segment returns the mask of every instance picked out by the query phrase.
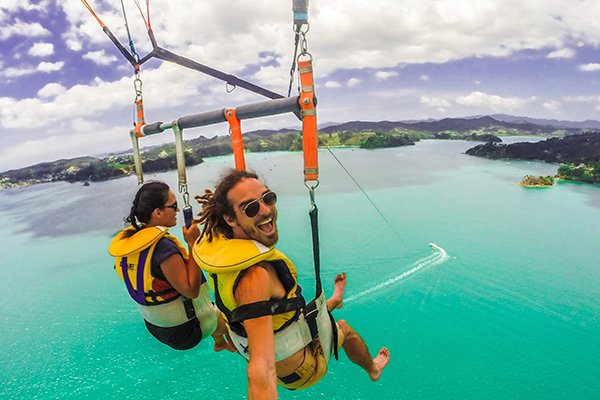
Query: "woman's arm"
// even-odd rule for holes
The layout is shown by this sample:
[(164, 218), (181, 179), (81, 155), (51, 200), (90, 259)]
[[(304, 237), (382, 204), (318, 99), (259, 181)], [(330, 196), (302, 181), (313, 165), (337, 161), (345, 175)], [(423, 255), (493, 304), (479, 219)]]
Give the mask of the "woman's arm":
[(199, 229), (197, 224), (192, 224), (189, 228), (183, 227), (183, 232), (185, 240), (188, 245), (190, 255), (186, 264), (181, 254), (174, 254), (163, 261), (160, 265), (163, 273), (168, 282), (173, 286), (173, 288), (183, 295), (189, 298), (194, 298), (198, 296), (199, 292), (201, 271), (199, 267), (192, 256), (191, 256), (194, 244), (199, 235)]

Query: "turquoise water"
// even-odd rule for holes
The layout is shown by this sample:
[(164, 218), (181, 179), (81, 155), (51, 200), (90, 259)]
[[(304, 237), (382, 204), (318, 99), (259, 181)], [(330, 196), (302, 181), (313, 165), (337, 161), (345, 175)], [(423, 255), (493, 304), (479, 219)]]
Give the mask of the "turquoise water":
[[(348, 321), (365, 339), (373, 353), (383, 344), (391, 349), (392, 359), (379, 382), (373, 383), (342, 354), (319, 385), (301, 392), (280, 391), (280, 399), (600, 399), (600, 265), (597, 253), (600, 246), (600, 187), (561, 182), (555, 188), (526, 190), (515, 184), (526, 174), (553, 175), (557, 166), (533, 162), (490, 161), (461, 154), (474, 143), (451, 141), (423, 141), (414, 146), (380, 150), (334, 149), (334, 153), (361, 186), (364, 194), (327, 151), (320, 153), (321, 179), (316, 196), (320, 214), (321, 250), (324, 286), (329, 291), (336, 272), (348, 271), (347, 302), (335, 315)], [(0, 214), (3, 225), (0, 267), (5, 280), (0, 296), (1, 349), (0, 358), (0, 399), (137, 399), (147, 397), (170, 399), (238, 399), (246, 397), (245, 362), (238, 356), (213, 352), (208, 341), (187, 352), (172, 351), (149, 337), (115, 272), (106, 250), (113, 233), (121, 227), (137, 184), (133, 177), (90, 185), (56, 183), (0, 193)], [(281, 248), (297, 263), (305, 293), (314, 293), (308, 216), (309, 199), (301, 177), (302, 154), (268, 153), (248, 155), (248, 162), (279, 195)], [(222, 169), (233, 162), (228, 158), (216, 158), (188, 170), (192, 193), (212, 185)], [(161, 179), (176, 188), (176, 172), (146, 177)], [(434, 241), (448, 253), (447, 259), (428, 245)]]

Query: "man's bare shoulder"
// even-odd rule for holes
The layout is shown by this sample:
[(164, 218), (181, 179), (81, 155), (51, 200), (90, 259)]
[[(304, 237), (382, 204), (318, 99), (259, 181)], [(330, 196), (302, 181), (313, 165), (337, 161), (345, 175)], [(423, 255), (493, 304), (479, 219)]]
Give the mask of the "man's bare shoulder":
[(261, 301), (269, 300), (272, 295), (272, 275), (269, 269), (271, 268), (268, 263), (260, 263), (248, 268), (238, 282), (235, 292), (235, 297), (240, 305)]

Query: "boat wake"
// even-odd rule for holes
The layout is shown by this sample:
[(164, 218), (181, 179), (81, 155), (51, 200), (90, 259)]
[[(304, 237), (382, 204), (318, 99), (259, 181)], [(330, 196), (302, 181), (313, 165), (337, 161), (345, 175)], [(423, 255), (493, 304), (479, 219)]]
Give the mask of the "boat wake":
[(390, 285), (405, 279), (425, 268), (440, 265), (450, 258), (444, 249), (434, 243), (428, 244), (437, 252), (422, 258), (416, 261), (410, 265), (408, 270), (396, 276), (363, 291), (344, 299), (344, 303), (352, 302), (357, 299), (370, 294)]

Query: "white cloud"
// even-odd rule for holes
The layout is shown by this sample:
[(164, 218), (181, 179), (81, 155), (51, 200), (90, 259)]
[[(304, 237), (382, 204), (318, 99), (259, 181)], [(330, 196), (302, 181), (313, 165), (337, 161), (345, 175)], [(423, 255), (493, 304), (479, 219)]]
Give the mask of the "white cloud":
[(600, 102), (600, 96), (567, 96), (564, 100), (568, 102), (576, 103), (580, 103), (593, 104), (597, 102)]
[(575, 57), (576, 53), (576, 51), (572, 49), (568, 48), (561, 48), (563, 49), (558, 49), (554, 51), (549, 53), (546, 57), (550, 59), (557, 58), (571, 58)]
[(377, 71), (375, 74), (376, 79), (379, 80), (384, 80), (388, 79), (392, 77), (395, 77), (399, 75), (397, 71)]
[[(49, 128), (49, 130), (65, 121), (70, 121), (77, 118), (94, 118), (110, 110), (121, 110), (134, 103), (131, 94), (131, 79), (125, 78), (120, 81), (109, 83), (98, 81), (88, 86), (82, 85), (76, 85), (51, 98), (47, 101), (43, 98), (29, 98), (18, 100), (5, 97), (0, 98), (0, 107), (1, 113), (0, 126), (7, 129), (40, 128)], [(57, 92), (58, 87), (54, 86), (45, 89), (45, 93)]]
[(23, 2), (22, 0), (3, 0), (0, 9), (1, 10), (3, 9), (9, 12), (16, 12), (20, 10), (29, 11), (45, 12), (49, 6), (49, 0), (41, 0), (34, 3), (30, 1)]
[(58, 71), (62, 69), (65, 63), (66, 62), (60, 61), (58, 62), (40, 62), (37, 67), (38, 71), (47, 73), (54, 72)]
[(24, 76), (31, 75), (37, 72), (37, 69), (30, 66), (23, 66), (19, 67), (13, 67), (5, 68), (0, 70), (0, 76), (8, 78), (16, 78)]
[(36, 57), (43, 57), (48, 56), (54, 54), (54, 44), (46, 42), (37, 42), (33, 44), (33, 46), (26, 52), (30, 55)]
[(12, 25), (5, 25), (0, 28), (0, 40), (5, 40), (13, 36), (37, 37), (41, 37), (50, 36), (51, 32), (40, 24), (36, 22), (32, 23), (24, 22), (17, 18)]
[(600, 63), (590, 63), (586, 64), (583, 64), (579, 66), (579, 70), (586, 72), (595, 72), (600, 71)]
[(57, 83), (49, 83), (42, 88), (38, 91), (37, 96), (43, 99), (52, 98), (64, 93), (67, 89), (65, 87)]
[(552, 100), (553, 101), (548, 101), (542, 104), (542, 107), (547, 110), (553, 112), (559, 111), (561, 109), (561, 105), (560, 102)]
[(487, 94), (477, 91), (476, 91), (464, 96), (458, 97), (455, 103), (462, 105), (487, 108), (493, 111), (510, 111), (517, 110), (526, 104), (525, 100), (515, 97), (510, 97), (510, 98)]
[(333, 88), (331, 89), (339, 88), (342, 86), (339, 82), (330, 80), (326, 82), (324, 86), (327, 88)]
[(420, 76), (420, 79), (423, 81), (429, 81), (430, 77), (428, 75), (424, 74)]
[(350, 78), (347, 82), (347, 86), (350, 87), (355, 87), (361, 83), (362, 81), (362, 79), (354, 77), (352, 78)]
[(435, 108), (439, 112), (444, 113), (451, 107), (451, 103), (447, 100), (443, 98), (435, 97), (421, 96), (420, 103), (429, 107)]
[(422, 96), (420, 99), (420, 102), (425, 105), (432, 107), (450, 107), (451, 103), (447, 100), (443, 98), (435, 97)]
[[(442, 62), (474, 57), (509, 55), (524, 49), (535, 50), (556, 49), (551, 57), (567, 55), (566, 46), (575, 38), (591, 43), (599, 43), (600, 28), (589, 23), (586, 17), (600, 11), (600, 5), (592, 1), (570, 2), (559, 0), (525, 2), (514, 0), (484, 2), (473, 0), (450, 1), (408, 0), (400, 2), (392, 0), (378, 0), (377, 7), (361, 0), (329, 0), (310, 3), (311, 28), (307, 35), (308, 50), (315, 58), (316, 73), (323, 76), (340, 67), (392, 68), (402, 63)], [(153, 28), (159, 45), (172, 51), (230, 73), (238, 71), (246, 64), (257, 62), (265, 51), (281, 54), (282, 73), (286, 75), (293, 53), (293, 40), (290, 24), (289, 2), (268, 0), (213, 2), (155, 0), (152, 11)], [(62, 39), (72, 49), (77, 51), (89, 45), (107, 47), (107, 39), (96, 22), (78, 2), (63, 2), (62, 6), (72, 25)], [(134, 4), (126, 4), (130, 28), (140, 55), (147, 54), (151, 46)], [(103, 4), (101, 18), (118, 38), (126, 37), (122, 22), (122, 13), (119, 4)], [(261, 21), (253, 24), (230, 24), (232, 10), (250, 20)], [(189, 15), (202, 16), (203, 24), (189, 24)]]
[(117, 57), (113, 55), (108, 55), (104, 49), (101, 50), (88, 52), (81, 57), (91, 61), (98, 65), (107, 66), (112, 64), (118, 61)]

